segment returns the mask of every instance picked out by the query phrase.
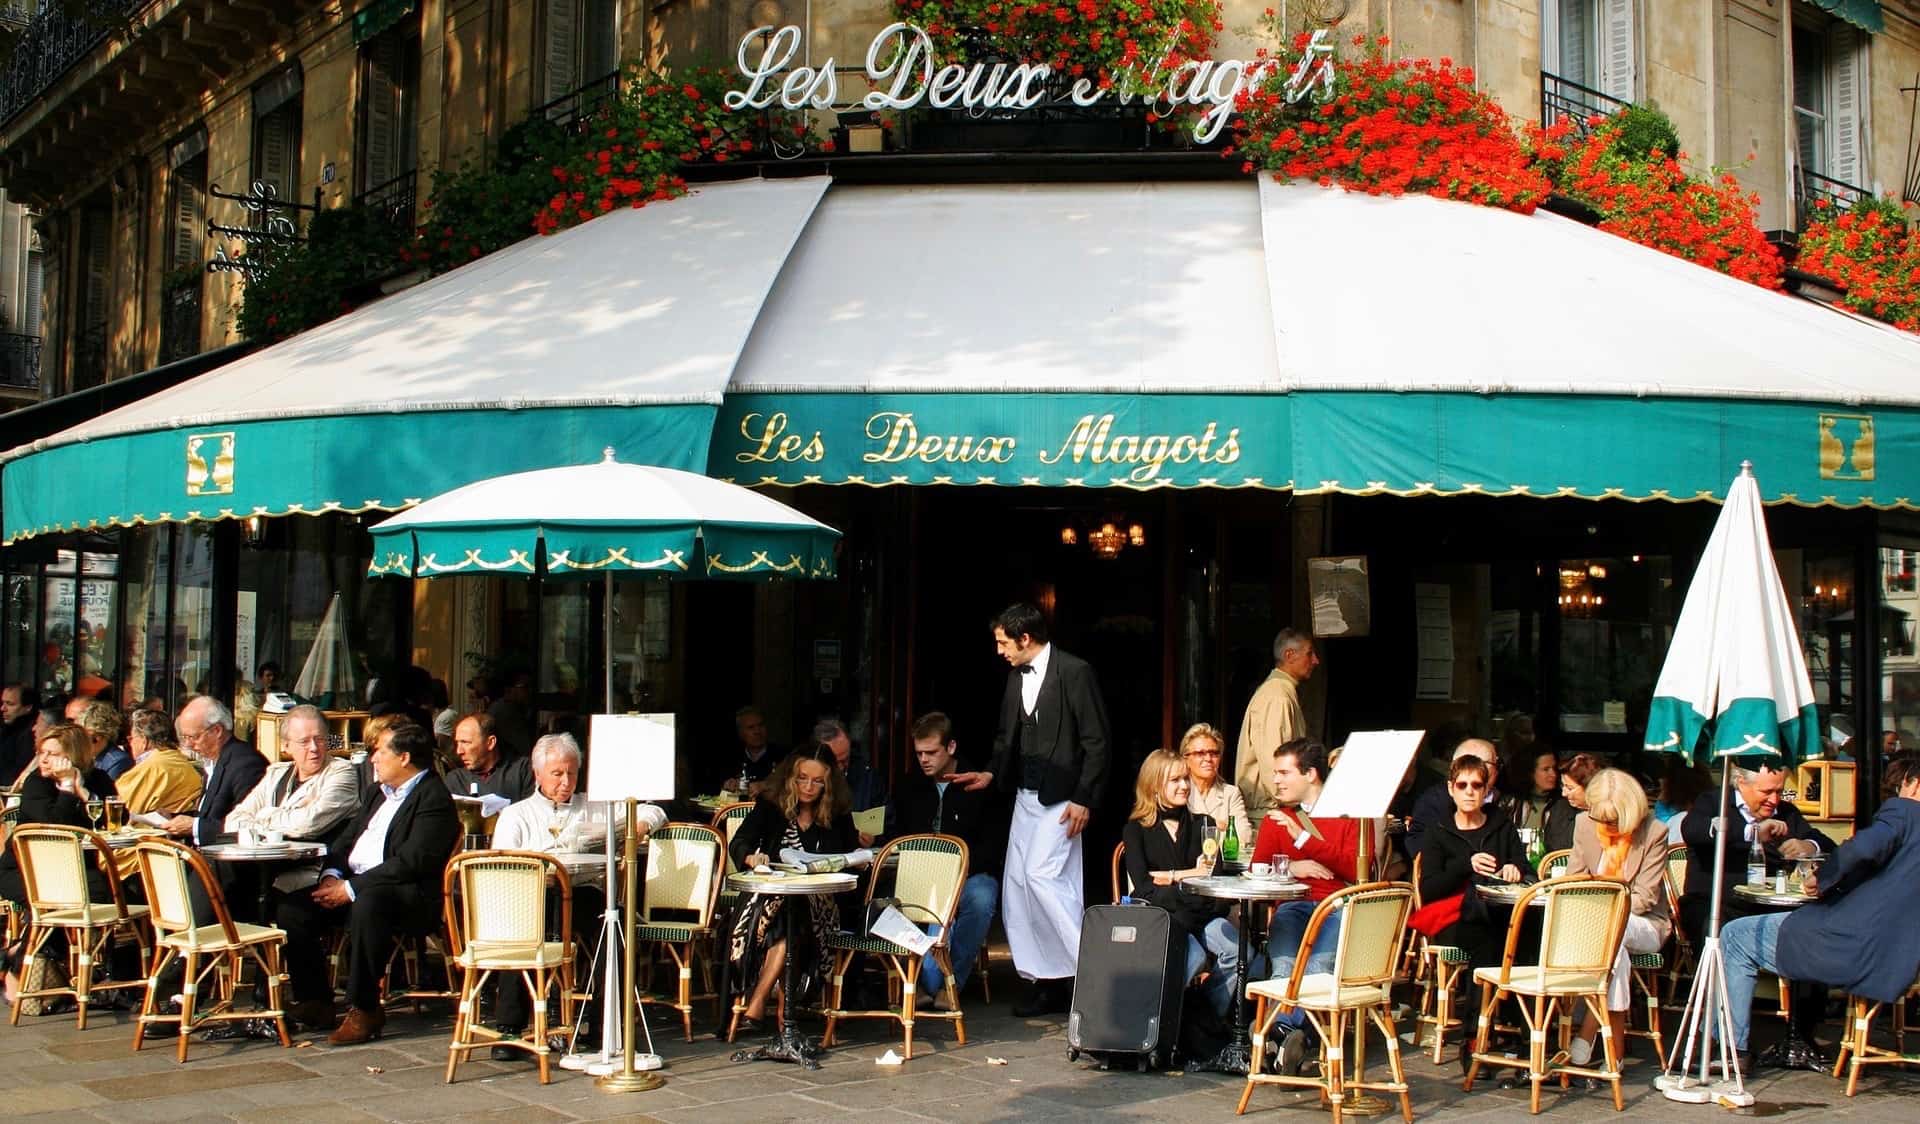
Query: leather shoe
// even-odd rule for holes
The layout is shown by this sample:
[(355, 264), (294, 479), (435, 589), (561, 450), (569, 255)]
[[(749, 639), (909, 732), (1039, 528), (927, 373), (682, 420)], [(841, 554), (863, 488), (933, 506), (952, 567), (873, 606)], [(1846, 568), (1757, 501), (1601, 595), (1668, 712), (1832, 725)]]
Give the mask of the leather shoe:
[(1019, 1018), (1031, 1018), (1068, 1012), (1071, 1002), (1071, 984), (1069, 980), (1045, 980), (1035, 982), (1028, 998), (1012, 1009), (1013, 1016)]
[(355, 1007), (349, 1009), (343, 1021), (328, 1037), (328, 1044), (335, 1046), (354, 1045), (381, 1038), (386, 1018), (384, 1012), (363, 1010)]
[[(502, 1044), (491, 1047), (489, 1054), (490, 1058), (497, 1061), (530, 1060), (533, 1056), (526, 1051)], [(524, 1027), (500, 1025), (495, 1028), (502, 1041), (519, 1041), (523, 1038)]]
[(293, 1003), (285, 1010), (288, 1018), (303, 1028), (331, 1030), (338, 1024), (332, 1000), (307, 1000)]

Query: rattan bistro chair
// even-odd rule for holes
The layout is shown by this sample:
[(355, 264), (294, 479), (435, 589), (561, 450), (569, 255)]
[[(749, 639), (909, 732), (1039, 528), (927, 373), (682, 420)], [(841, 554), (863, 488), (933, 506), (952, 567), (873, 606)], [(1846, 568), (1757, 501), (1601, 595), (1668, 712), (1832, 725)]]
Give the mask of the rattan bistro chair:
[[(109, 965), (116, 937), (130, 934), (139, 946), (142, 966), (149, 958), (147, 906), (126, 904), (111, 849), (105, 838), (95, 831), (63, 825), (21, 824), (13, 830), (9, 842), (14, 849), (30, 910), (24, 942), (23, 963), (39, 956), (56, 932), (66, 932), (69, 979), (67, 986), (19, 991), (11, 1008), (10, 1023), (18, 1025), (23, 999), (67, 995), (76, 1000), (78, 1029), (85, 1030), (92, 993), (145, 986), (146, 979), (95, 978), (95, 965)], [(110, 892), (107, 902), (94, 903), (87, 879), (88, 866), (98, 864)], [(91, 864), (86, 853), (89, 847), (95, 852)]]
[[(1351, 1092), (1368, 1089), (1397, 1094), (1405, 1121), (1412, 1122), (1412, 1109), (1391, 1008), (1391, 991), (1414, 894), (1410, 884), (1373, 882), (1340, 890), (1319, 903), (1310, 919), (1289, 977), (1255, 982), (1246, 990), (1258, 1000), (1253, 1030), (1251, 1067), (1235, 1114), (1244, 1114), (1256, 1084), (1273, 1084), (1318, 1088), (1339, 1122)], [(1296, 1007), (1304, 1011), (1322, 1038), (1320, 1074), (1296, 1076), (1261, 1072), (1266, 1040), (1279, 1013)], [(1333, 973), (1307, 973), (1308, 954), (1322, 927), (1337, 911), (1344, 914), (1336, 947)], [(1386, 1083), (1365, 1080), (1365, 1037), (1370, 1020), (1385, 1038), (1391, 1077)], [(1351, 1052), (1346, 1051), (1349, 1027), (1351, 1031)]]
[[(479, 850), (458, 853), (449, 861), (444, 878), (446, 921), (462, 983), (449, 1050), (446, 1081), (452, 1083), (458, 1063), (475, 1049), (504, 1046), (526, 1050), (536, 1056), (542, 1084), (550, 1082), (547, 995), (556, 984), (561, 995), (562, 1025), (571, 1025), (574, 963), (571, 918), (571, 885), (565, 867), (550, 854), (524, 851)], [(486, 982), (497, 973), (514, 973), (532, 994), (532, 1040), (502, 1037), (479, 1024), (479, 999)], [(548, 898), (551, 891), (559, 893), (558, 939), (548, 940)]]
[[(141, 1050), (149, 1025), (177, 1023), (177, 1061), (186, 1062), (191, 1035), (212, 1022), (264, 1019), (275, 1024), (282, 1048), (290, 1046), (282, 999), (285, 977), (282, 962), (286, 933), (271, 926), (235, 922), (206, 859), (188, 847), (164, 838), (142, 839), (135, 851), (155, 933), (157, 950), (150, 967), (145, 996), (136, 1023), (133, 1050)], [(253, 962), (267, 985), (267, 1009), (234, 1010), (233, 1003), (247, 961)], [(184, 962), (179, 1012), (171, 1015), (160, 1008), (159, 984), (176, 959)], [(215, 919), (204, 926), (195, 921), (191, 889), (195, 882), (200, 883)], [(214, 993), (213, 1002), (203, 1007), (202, 997)]]
[(705, 825), (669, 824), (651, 833), (647, 862), (645, 888), (635, 940), (661, 946), (674, 961), (678, 974), (677, 1000), (671, 1005), (681, 1014), (686, 1041), (692, 1042), (692, 973), (697, 944), (713, 935), (712, 922), (721, 882), (719, 875), (724, 849), (719, 832)]
[[(930, 953), (944, 974), (943, 992), (951, 1011), (919, 1010), (917, 1004), (922, 955), (878, 936), (843, 931), (828, 938), (828, 954), (832, 956), (831, 993), (822, 1044), (831, 1047), (839, 1020), (858, 1018), (882, 1018), (896, 1020), (902, 1028), (904, 1057), (912, 1059), (915, 1018), (952, 1019), (958, 1044), (965, 1045), (966, 1036), (949, 954), (949, 936), (961, 893), (970, 869), (967, 843), (954, 836), (925, 834), (904, 836), (886, 845), (875, 859), (865, 899), (871, 904), (879, 880), (891, 859), (898, 859), (894, 885), (895, 908), (914, 924), (941, 926)], [(844, 1010), (844, 983), (849, 966), (862, 953), (880, 958), (889, 968), (889, 991), (898, 990), (898, 1006), (877, 1010)]]
[(1906, 1052), (1907, 1018), (1907, 1001), (1920, 995), (1920, 979), (1917, 979), (1904, 996), (1891, 1004), (1894, 1050), (1870, 1044), (1872, 1020), (1884, 1004), (1856, 996), (1848, 996), (1845, 1027), (1840, 1043), (1833, 1072), (1835, 1078), (1847, 1072), (1847, 1097), (1855, 1096), (1861, 1070), (1864, 1066), (1882, 1064), (1920, 1065), (1920, 1059)]
[[(1620, 1044), (1614, 1041), (1606, 1007), (1608, 980), (1631, 907), (1628, 886), (1617, 880), (1572, 876), (1540, 882), (1526, 889), (1514, 906), (1501, 967), (1475, 969), (1474, 978), (1483, 988), (1474, 1052), (1462, 1089), (1470, 1092), (1482, 1065), (1526, 1068), (1531, 1087), (1530, 1112), (1539, 1113), (1540, 1084), (1554, 1076), (1585, 1076), (1610, 1082), (1616, 1112), (1624, 1108), (1620, 1079)], [(1550, 1062), (1546, 1043), (1548, 1029), (1562, 1012), (1569, 1016), (1583, 1000), (1598, 1021), (1605, 1062), (1604, 1070), (1563, 1064), (1556, 1055)], [(1529, 1032), (1529, 1055), (1524, 1060), (1490, 1052), (1494, 1013), (1509, 993), (1516, 996)], [(1514, 961), (1523, 926), (1534, 897), (1547, 895), (1538, 964), (1515, 967)], [(1564, 1051), (1571, 1018), (1559, 1018)]]
[(1543, 853), (1536, 866), (1536, 875), (1541, 881), (1563, 876), (1569, 869), (1572, 851), (1569, 847)]
[[(1418, 962), (1414, 975), (1421, 983), (1421, 997), (1415, 1028), (1431, 1027), (1431, 1057), (1435, 1064), (1441, 1063), (1445, 1036), (1448, 1031), (1462, 1028), (1463, 1022), (1453, 1013), (1458, 985), (1470, 962), (1469, 953), (1458, 947), (1434, 943), (1416, 931), (1409, 936), (1409, 948), (1417, 951)], [(1416, 911), (1422, 904), (1418, 889), (1422, 877), (1423, 856), (1415, 855), (1412, 872), (1414, 892), (1413, 907)]]

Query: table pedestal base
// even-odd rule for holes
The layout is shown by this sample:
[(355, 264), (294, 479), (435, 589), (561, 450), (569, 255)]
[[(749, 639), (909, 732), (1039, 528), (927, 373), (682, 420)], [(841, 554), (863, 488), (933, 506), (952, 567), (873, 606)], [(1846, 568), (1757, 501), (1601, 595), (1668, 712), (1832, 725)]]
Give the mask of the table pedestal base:
[(736, 1051), (731, 1058), (732, 1062), (772, 1061), (796, 1064), (814, 1071), (820, 1068), (819, 1059), (826, 1051), (796, 1028), (784, 1028), (771, 1040), (755, 1048)]
[(1251, 1068), (1252, 1048), (1250, 1041), (1232, 1041), (1210, 1058), (1190, 1061), (1185, 1070), (1190, 1073), (1207, 1072), (1217, 1072), (1245, 1076)]
[(1383, 1115), (1397, 1110), (1394, 1106), (1380, 1098), (1363, 1091), (1351, 1094), (1343, 1101), (1342, 1114), (1367, 1117)]

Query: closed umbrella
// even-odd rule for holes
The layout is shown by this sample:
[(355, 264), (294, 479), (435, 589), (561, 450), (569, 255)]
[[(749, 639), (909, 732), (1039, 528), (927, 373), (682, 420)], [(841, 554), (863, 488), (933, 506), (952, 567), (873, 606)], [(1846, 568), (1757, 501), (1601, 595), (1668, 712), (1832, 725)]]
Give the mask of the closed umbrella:
[[(1729, 788), (1729, 758), (1753, 756), (1790, 764), (1818, 753), (1820, 725), (1796, 623), (1773, 558), (1758, 487), (1750, 463), (1733, 482), (1685, 599), (1650, 708), (1645, 741), (1646, 751), (1677, 753), (1695, 762), (1718, 757), (1722, 767), (1722, 804)], [(1698, 970), (1681, 1025), (1685, 1049), (1670, 1052), (1668, 1071), (1655, 1083), (1671, 1100), (1750, 1104), (1731, 1045), (1731, 1025), (1719, 939), (1721, 891), (1725, 876), (1724, 836), (1717, 828), (1709, 929), (1698, 956)], [(1722, 1080), (1712, 1079), (1714, 1042), (1718, 1041)], [(1691, 1072), (1697, 1045), (1698, 1072)]]
[(317, 632), (304, 659), (293, 689), (299, 698), (320, 700), (326, 706), (338, 706), (343, 699), (350, 708), (359, 698), (360, 683), (342, 611), (340, 593), (332, 595)]

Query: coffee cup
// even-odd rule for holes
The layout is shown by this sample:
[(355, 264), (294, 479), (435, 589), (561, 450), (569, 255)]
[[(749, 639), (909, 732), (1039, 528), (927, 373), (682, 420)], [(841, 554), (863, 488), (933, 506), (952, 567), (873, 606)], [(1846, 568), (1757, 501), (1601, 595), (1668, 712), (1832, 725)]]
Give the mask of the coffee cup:
[(262, 838), (264, 845), (271, 846), (279, 846), (285, 843), (285, 839), (284, 832), (277, 830), (267, 830), (262, 834)]
[(1272, 872), (1272, 867), (1270, 863), (1255, 862), (1250, 865), (1249, 871), (1252, 876), (1258, 878), (1263, 878), (1271, 876)]

